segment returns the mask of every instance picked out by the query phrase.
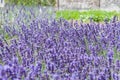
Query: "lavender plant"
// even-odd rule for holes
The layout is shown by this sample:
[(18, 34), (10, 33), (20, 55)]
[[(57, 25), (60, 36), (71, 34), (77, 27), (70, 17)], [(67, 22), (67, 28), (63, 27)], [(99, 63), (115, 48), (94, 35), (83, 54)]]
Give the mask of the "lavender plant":
[[(52, 20), (46, 19), (33, 19), (29, 24), (29, 25), (24, 22), (20, 20), (16, 21), (18, 27), (12, 26), (4, 26), (3, 30), (5, 34), (0, 34), (0, 79), (3, 80), (10, 80), (8, 79), (15, 80), (119, 80), (120, 78), (120, 21), (116, 21), (114, 18), (110, 23), (95, 23), (91, 21), (90, 23), (83, 23), (75, 22), (74, 24), (63, 19), (56, 20), (50, 19)], [(10, 38), (9, 39), (5, 37), (7, 33)]]

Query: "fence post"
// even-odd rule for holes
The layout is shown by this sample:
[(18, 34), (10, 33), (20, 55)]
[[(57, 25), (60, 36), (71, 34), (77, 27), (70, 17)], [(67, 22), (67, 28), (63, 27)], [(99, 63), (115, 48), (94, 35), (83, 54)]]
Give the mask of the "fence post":
[(60, 5), (59, 4), (59, 0), (56, 0), (57, 11), (58, 10), (59, 10)]
[(99, 0), (99, 8), (101, 8), (101, 0)]

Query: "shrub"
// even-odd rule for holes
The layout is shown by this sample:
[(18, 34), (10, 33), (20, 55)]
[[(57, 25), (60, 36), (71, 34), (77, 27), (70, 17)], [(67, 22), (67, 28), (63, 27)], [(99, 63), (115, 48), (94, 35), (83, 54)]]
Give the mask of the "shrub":
[(56, 2), (55, 0), (6, 0), (6, 3), (9, 3), (18, 5), (22, 5), (29, 6), (36, 5), (49, 6), (54, 6)]
[(82, 11), (80, 12), (81, 11), (69, 10), (65, 10), (61, 11), (57, 11), (56, 14), (56, 16), (57, 20), (59, 18), (63, 18), (69, 20), (71, 19), (78, 20), (82, 19), (84, 21), (88, 21), (90, 17), (91, 19), (92, 17), (93, 21), (98, 22), (102, 22), (106, 19), (109, 21), (111, 19), (115, 16), (119, 16), (120, 14), (119, 13), (114, 11), (110, 12), (107, 11), (95, 10)]

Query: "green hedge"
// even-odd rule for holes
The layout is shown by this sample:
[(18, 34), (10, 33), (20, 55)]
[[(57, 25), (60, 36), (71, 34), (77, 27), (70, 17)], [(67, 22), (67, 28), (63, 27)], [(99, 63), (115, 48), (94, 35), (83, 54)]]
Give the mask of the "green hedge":
[(91, 17), (93, 20), (93, 21), (97, 22), (101, 22), (105, 20), (106, 19), (109, 21), (111, 19), (115, 16), (120, 16), (120, 13), (119, 13), (115, 11), (111, 11), (111, 12), (99, 10), (93, 10), (83, 11), (79, 12), (81, 11), (71, 10), (64, 10), (60, 11), (56, 11), (56, 18), (58, 19), (59, 18), (63, 18), (69, 20), (71, 19), (78, 20), (82, 19), (84, 21), (88, 21)]
[(6, 2), (7, 3), (19, 5), (23, 5), (28, 6), (36, 5), (49, 6), (54, 6), (56, 4), (56, 0), (5, 0)]

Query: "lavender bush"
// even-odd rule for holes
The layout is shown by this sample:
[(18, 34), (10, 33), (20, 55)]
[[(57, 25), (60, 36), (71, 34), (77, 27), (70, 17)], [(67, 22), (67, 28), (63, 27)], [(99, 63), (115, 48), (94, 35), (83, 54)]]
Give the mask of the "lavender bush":
[(23, 23), (23, 21), (26, 25), (29, 24), (30, 24), (31, 20), (45, 18), (51, 18), (49, 19), (54, 18), (54, 14), (55, 16), (54, 11), (55, 9), (54, 8), (49, 6), (49, 7), (38, 6), (34, 6), (30, 7), (29, 5), (29, 7), (20, 5), (12, 5), (6, 4), (5, 7), (1, 8), (0, 11), (0, 19), (1, 17), (0, 23), (1, 25), (1, 21), (2, 19), (2, 24), (6, 24), (5, 25), (7, 24), (12, 26), (16, 24), (16, 26), (19, 26), (17, 24), (19, 23)]
[(5, 80), (11, 79), (14, 80), (119, 80), (120, 78), (120, 60), (119, 62), (120, 54), (119, 56), (120, 50), (120, 42), (119, 44), (120, 38), (120, 22), (114, 22), (103, 24), (96, 23), (92, 22), (88, 24), (82, 23), (79, 26), (78, 22), (77, 22), (73, 24), (69, 22), (62, 19), (58, 20), (49, 21), (48, 19), (43, 19), (45, 20), (33, 20), (33, 22), (28, 26), (24, 25), (26, 24), (21, 25), (19, 30), (14, 28), (5, 26), (4, 29), (5, 33), (11, 37), (8, 41), (3, 33), (2, 35), (1, 33), (0, 44), (0, 79)]
[(51, 20), (47, 19), (35, 19), (29, 21), (31, 22), (27, 24), (21, 20), (17, 20), (15, 24), (13, 24), (14, 26), (7, 25), (7, 21), (6, 24), (0, 29), (3, 31), (0, 35), (0, 80), (120, 80), (120, 21), (117, 21), (115, 17), (110, 23), (107, 22), (103, 24), (104, 23), (96, 23), (91, 21), (90, 23), (74, 22), (76, 23), (69, 22), (63, 19), (56, 20), (52, 19)]

